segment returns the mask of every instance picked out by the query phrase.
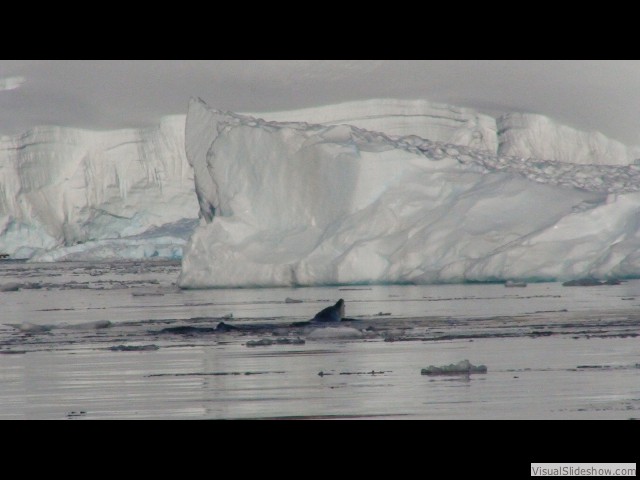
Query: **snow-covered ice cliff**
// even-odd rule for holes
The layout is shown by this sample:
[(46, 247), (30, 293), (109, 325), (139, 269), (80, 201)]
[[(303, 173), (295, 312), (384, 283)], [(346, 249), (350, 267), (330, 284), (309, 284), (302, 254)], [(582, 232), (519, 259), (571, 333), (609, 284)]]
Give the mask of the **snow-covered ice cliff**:
[(501, 156), (463, 146), (448, 145), (411, 136), (396, 138), (346, 125), (331, 126), (300, 123), (277, 123), (210, 109), (201, 101), (191, 100), (186, 126), (186, 152), (195, 172), (196, 191), (204, 223), (197, 228), (186, 249), (179, 283), (186, 288), (404, 282), (426, 283), (515, 279), (562, 279), (586, 276), (631, 276), (640, 275), (640, 166), (586, 165)]
[[(69, 254), (83, 252), (90, 259), (92, 250), (97, 258), (119, 258), (153, 256), (181, 257), (181, 249), (191, 231), (185, 233), (185, 219), (192, 219), (191, 228), (197, 217), (197, 201), (193, 193), (193, 171), (187, 162), (184, 152), (184, 116), (165, 117), (158, 127), (141, 130), (132, 129), (102, 132), (56, 127), (38, 127), (20, 136), (0, 137), (0, 252), (11, 254), (14, 258), (27, 257), (44, 260), (66, 259)], [(130, 249), (123, 238), (132, 240), (140, 248)], [(143, 247), (140, 239), (146, 235), (149, 239)]]
[[(198, 200), (195, 194), (193, 169), (186, 160), (184, 133), (185, 115), (176, 115), (163, 119), (158, 127), (139, 130), (93, 131), (56, 127), (39, 127), (19, 136), (0, 136), (0, 253), (9, 253), (12, 257), (48, 261), (158, 257), (179, 258), (198, 219)], [(625, 146), (600, 134), (580, 132), (537, 115), (510, 114), (494, 119), (469, 109), (431, 103), (423, 100), (375, 99), (282, 112), (261, 113), (252, 115), (270, 121), (300, 121), (325, 127), (347, 124), (374, 132), (382, 132), (382, 146), (368, 140), (376, 136), (370, 133), (350, 146), (354, 155), (363, 159), (374, 154), (365, 150), (378, 148), (406, 152), (405, 144), (426, 145), (420, 138), (457, 146), (474, 162), (485, 162), (490, 171), (506, 168), (524, 177), (548, 184), (570, 185), (598, 192), (607, 184), (612, 191), (632, 189), (625, 174), (633, 168), (618, 170), (617, 166), (633, 165), (640, 156), (640, 148)], [(296, 145), (279, 146), (288, 139), (266, 140), (265, 133), (281, 127), (256, 121), (266, 145), (249, 136), (245, 149), (258, 148), (250, 155), (262, 155), (260, 162), (269, 162), (271, 143), (291, 154), (295, 154)], [(215, 148), (226, 142), (230, 150), (238, 148), (236, 135), (225, 139), (224, 131)], [(202, 172), (197, 181), (202, 184), (201, 194), (212, 189)], [(255, 184), (255, 179), (233, 179), (238, 182)], [(347, 131), (349, 127), (337, 127), (329, 131)], [(235, 152), (241, 158), (248, 158), (248, 152)], [(296, 132), (308, 128), (302, 125), (291, 129)], [(573, 168), (576, 163), (586, 165), (578, 171)], [(521, 158), (542, 158), (546, 161), (530, 159), (522, 163)], [(204, 210), (203, 216), (210, 219), (212, 213)], [(340, 139), (334, 143), (342, 148), (345, 144)], [(432, 149), (433, 158), (441, 155)], [(299, 141), (297, 132), (291, 140)], [(320, 128), (309, 126), (311, 132)]]

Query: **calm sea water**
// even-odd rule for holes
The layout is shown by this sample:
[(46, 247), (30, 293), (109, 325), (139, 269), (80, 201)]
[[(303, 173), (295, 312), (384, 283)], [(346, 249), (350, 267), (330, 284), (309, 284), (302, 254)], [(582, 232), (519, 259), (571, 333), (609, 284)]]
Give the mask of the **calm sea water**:
[[(616, 286), (566, 288), (557, 283), (530, 284), (525, 288), (507, 288), (498, 284), (252, 289), (182, 291), (174, 287), (180, 264), (165, 262), (27, 264), (1, 262), (0, 285), (19, 284), (0, 292), (0, 419), (217, 418), (599, 418), (626, 419), (640, 417), (640, 352), (637, 335), (640, 322), (640, 280)], [(339, 298), (345, 299), (347, 316), (354, 319), (339, 328), (292, 327), (291, 323), (306, 320)], [(487, 374), (436, 376), (421, 375), (421, 368), (456, 363), (464, 359), (488, 366)], [(241, 328), (230, 332), (212, 331), (220, 322)], [(163, 328), (190, 327), (179, 334)], [(250, 347), (252, 341), (272, 344)]]

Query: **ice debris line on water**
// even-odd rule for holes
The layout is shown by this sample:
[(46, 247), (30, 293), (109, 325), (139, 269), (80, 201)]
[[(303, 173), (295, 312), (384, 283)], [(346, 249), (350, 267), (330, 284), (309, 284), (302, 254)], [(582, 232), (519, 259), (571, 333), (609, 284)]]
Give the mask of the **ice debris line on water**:
[(583, 277), (603, 278), (640, 276), (640, 165), (602, 165), (567, 163), (498, 155), (490, 151), (458, 145), (447, 145), (413, 136), (393, 137), (347, 125), (319, 125), (303, 123), (278, 123), (211, 109), (200, 100), (192, 100), (187, 117), (185, 142), (188, 160), (194, 169), (195, 183), (202, 221), (187, 244), (179, 284), (184, 288), (386, 283), (419, 283), (514, 280), (564, 280)]

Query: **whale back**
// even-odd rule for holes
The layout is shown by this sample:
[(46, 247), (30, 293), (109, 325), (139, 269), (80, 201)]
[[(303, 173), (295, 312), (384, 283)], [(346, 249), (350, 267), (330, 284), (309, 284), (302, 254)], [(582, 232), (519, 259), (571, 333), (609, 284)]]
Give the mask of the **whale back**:
[(314, 321), (329, 322), (340, 322), (344, 316), (345, 308), (343, 299), (341, 299), (334, 305), (326, 308), (317, 313), (313, 319)]

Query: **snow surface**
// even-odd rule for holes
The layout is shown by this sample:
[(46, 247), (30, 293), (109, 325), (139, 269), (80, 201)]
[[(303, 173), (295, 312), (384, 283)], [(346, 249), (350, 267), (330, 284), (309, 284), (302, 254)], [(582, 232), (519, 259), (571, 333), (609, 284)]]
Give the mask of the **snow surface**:
[(186, 152), (195, 173), (196, 192), (204, 222), (197, 228), (186, 247), (179, 284), (184, 288), (386, 283), (420, 283), (530, 279), (547, 280), (586, 277), (624, 277), (640, 275), (640, 166), (584, 165), (493, 155), (488, 152), (430, 141), (414, 136), (396, 138), (346, 125), (330, 126), (271, 122), (208, 108), (202, 101), (191, 100), (186, 126)]
[(271, 121), (284, 122), (303, 122), (326, 125), (349, 124), (368, 130), (383, 132), (389, 136), (403, 136), (414, 135), (434, 141), (465, 146), (501, 155), (543, 159), (571, 163), (604, 165), (628, 165), (640, 160), (640, 146), (627, 146), (598, 132), (583, 132), (562, 124), (542, 115), (519, 113), (509, 113), (496, 118), (481, 114), (472, 109), (429, 102), (425, 100), (373, 99), (364, 101), (356, 101), (290, 111), (242, 114)]
[(382, 99), (370, 99), (288, 111), (259, 113), (243, 113), (247, 115), (262, 118), (269, 121), (288, 122), (303, 122), (328, 125), (345, 124), (353, 125), (367, 130), (383, 132), (390, 136), (401, 136), (414, 135), (430, 140), (467, 146), (496, 153), (498, 145), (496, 131), (496, 120), (492, 117), (481, 114), (471, 109), (429, 102), (424, 100)]
[[(141, 130), (123, 130), (102, 132), (55, 127), (39, 127), (20, 136), (0, 137), (0, 252), (9, 254), (15, 258), (33, 258), (39, 260), (56, 260), (72, 258), (118, 258), (154, 256), (181, 257), (181, 250), (189, 235), (197, 217), (197, 202), (193, 192), (193, 171), (187, 162), (184, 152), (184, 116), (165, 117), (158, 127)], [(165, 239), (158, 239), (158, 228), (165, 228)], [(188, 232), (183, 226), (190, 218), (191, 222)], [(150, 237), (146, 242), (142, 239), (146, 234)]]
[(628, 165), (640, 160), (640, 146), (629, 147), (598, 132), (587, 132), (579, 131), (567, 126), (561, 125), (549, 118), (541, 115), (518, 113), (510, 113), (497, 118), (498, 136), (498, 154), (503, 155), (531, 157), (574, 163), (588, 164)]

